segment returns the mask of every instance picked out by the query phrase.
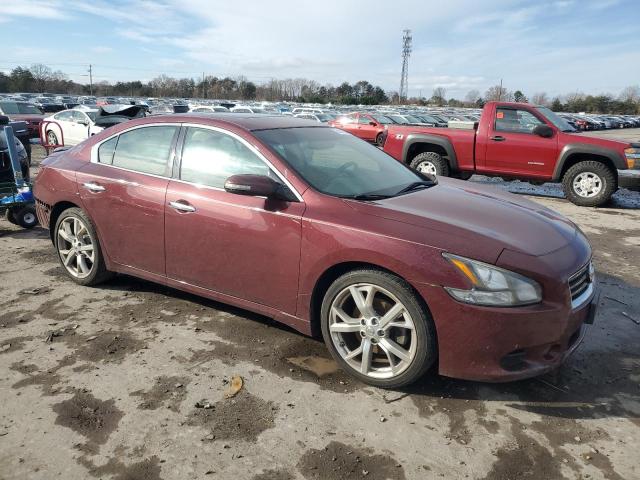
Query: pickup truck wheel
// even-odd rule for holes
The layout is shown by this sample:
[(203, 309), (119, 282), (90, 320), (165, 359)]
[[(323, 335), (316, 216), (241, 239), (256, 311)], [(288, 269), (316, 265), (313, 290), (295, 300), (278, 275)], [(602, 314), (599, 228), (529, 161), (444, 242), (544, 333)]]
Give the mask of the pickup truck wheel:
[(584, 161), (576, 164), (569, 168), (564, 175), (562, 182), (564, 192), (568, 200), (577, 205), (596, 207), (607, 203), (618, 188), (616, 172), (603, 163), (594, 161)]
[(414, 157), (410, 164), (411, 168), (421, 173), (438, 176), (449, 176), (449, 164), (443, 159), (441, 155), (435, 152), (424, 152)]

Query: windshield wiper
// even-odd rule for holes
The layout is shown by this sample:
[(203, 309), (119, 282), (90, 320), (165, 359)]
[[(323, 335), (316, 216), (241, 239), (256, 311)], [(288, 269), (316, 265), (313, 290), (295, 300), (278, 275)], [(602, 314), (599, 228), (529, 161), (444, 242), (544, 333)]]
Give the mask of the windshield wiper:
[(433, 186), (436, 185), (436, 182), (430, 181), (419, 181), (411, 183), (396, 193), (396, 195), (400, 195), (406, 193), (416, 190), (420, 188), (428, 188)]
[(361, 200), (365, 201), (370, 200), (377, 200), (386, 199), (391, 197), (391, 195), (380, 194), (368, 193), (369, 194), (365, 193), (366, 194), (361, 194), (347, 197), (347, 198), (355, 200)]

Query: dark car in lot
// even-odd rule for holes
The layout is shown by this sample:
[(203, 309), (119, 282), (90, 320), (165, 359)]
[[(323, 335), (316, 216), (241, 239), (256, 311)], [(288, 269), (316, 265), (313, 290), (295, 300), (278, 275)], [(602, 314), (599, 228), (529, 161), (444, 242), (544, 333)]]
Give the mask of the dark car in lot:
[(579, 344), (598, 304), (590, 246), (578, 227), (558, 214), (524, 198), (445, 177), (437, 180), (414, 171), (373, 146), (341, 130), (292, 117), (244, 114), (178, 114), (138, 119), (115, 126), (66, 151), (57, 152), (45, 159), (34, 186), (39, 220), (48, 229), (64, 271), (79, 285), (96, 285), (118, 271), (268, 315), (304, 333), (323, 336), (329, 350), (341, 367), (365, 383), (390, 388), (413, 383), (437, 362), (440, 374), (466, 379), (505, 381), (538, 375), (557, 367)]

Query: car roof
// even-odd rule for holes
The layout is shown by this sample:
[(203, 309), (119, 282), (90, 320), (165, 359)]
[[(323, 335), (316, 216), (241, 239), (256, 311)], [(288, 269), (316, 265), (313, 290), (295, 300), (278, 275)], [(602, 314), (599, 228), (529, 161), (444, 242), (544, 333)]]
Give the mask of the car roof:
[(248, 131), (302, 127), (329, 128), (321, 125), (317, 121), (303, 119), (284, 115), (255, 114), (245, 113), (219, 112), (221, 113), (194, 113), (176, 114), (145, 117), (144, 121), (139, 121), (138, 124), (174, 122), (189, 123), (189, 122), (213, 125), (223, 123), (235, 126)]

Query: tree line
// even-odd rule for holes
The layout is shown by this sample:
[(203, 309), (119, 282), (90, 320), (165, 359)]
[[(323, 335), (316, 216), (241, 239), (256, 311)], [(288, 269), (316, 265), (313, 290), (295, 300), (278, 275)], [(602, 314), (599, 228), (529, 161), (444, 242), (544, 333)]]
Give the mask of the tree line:
[(8, 75), (0, 71), (0, 92), (9, 93), (46, 92), (62, 94), (109, 96), (198, 98), (242, 100), (294, 101), (312, 103), (363, 104), (371, 105), (388, 103), (389, 99), (383, 89), (364, 80), (351, 84), (345, 81), (337, 87), (302, 78), (272, 79), (261, 84), (257, 84), (241, 76), (234, 78), (207, 75), (200, 78), (175, 78), (162, 74), (148, 82), (132, 81), (111, 83), (106, 81), (99, 81), (92, 85), (79, 83), (69, 80), (67, 75), (60, 71), (54, 71), (44, 64), (36, 64), (29, 67), (20, 66), (13, 69)]
[(617, 96), (610, 94), (591, 95), (578, 92), (552, 98), (545, 92), (536, 92), (529, 97), (520, 90), (512, 91), (501, 85), (491, 86), (483, 94), (478, 90), (470, 90), (463, 99), (448, 98), (445, 87), (436, 87), (430, 97), (401, 99), (396, 92), (386, 92), (380, 87), (363, 80), (352, 84), (345, 82), (337, 86), (302, 78), (273, 79), (257, 84), (242, 76), (233, 78), (208, 75), (198, 78), (175, 78), (162, 74), (147, 82), (138, 81), (114, 82), (101, 81), (91, 85), (74, 82), (63, 72), (41, 64), (35, 64), (28, 67), (19, 65), (8, 74), (0, 72), (0, 92), (7, 93), (43, 92), (80, 95), (148, 97), (193, 98), (241, 100), (294, 101), (308, 103), (361, 104), (366, 105), (389, 104), (416, 104), (428, 106), (473, 107), (481, 108), (487, 101), (513, 101), (547, 106), (556, 111), (622, 114), (640, 114), (640, 86), (628, 86)]
[(495, 85), (486, 90), (483, 96), (479, 90), (470, 90), (462, 101), (454, 98), (446, 99), (446, 89), (436, 86), (430, 98), (412, 98), (407, 101), (423, 105), (429, 105), (459, 107), (471, 107), (482, 108), (487, 101), (504, 101), (535, 104), (545, 106), (557, 112), (579, 112), (609, 114), (640, 114), (640, 85), (625, 87), (617, 96), (610, 94), (591, 95), (578, 92), (552, 98), (545, 92), (536, 92), (529, 98), (520, 90), (511, 91), (500, 85)]

